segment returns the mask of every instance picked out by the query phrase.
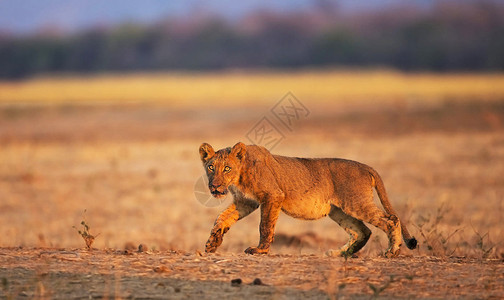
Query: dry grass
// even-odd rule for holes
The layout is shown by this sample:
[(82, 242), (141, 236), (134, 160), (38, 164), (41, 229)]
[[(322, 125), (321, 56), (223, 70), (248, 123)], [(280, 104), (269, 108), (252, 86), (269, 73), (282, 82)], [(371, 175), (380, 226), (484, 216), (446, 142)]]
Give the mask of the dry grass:
[(88, 103), (100, 104), (121, 103), (165, 103), (173, 105), (192, 106), (196, 104), (217, 104), (221, 105), (238, 104), (268, 104), (281, 96), (288, 91), (294, 92), (296, 96), (307, 101), (331, 103), (349, 101), (360, 101), (366, 103), (387, 103), (399, 101), (422, 102), (436, 102), (448, 99), (473, 98), (492, 100), (504, 98), (504, 74), (437, 74), (431, 73), (407, 74), (391, 71), (335, 71), (305, 70), (296, 72), (260, 71), (249, 73), (228, 71), (216, 73), (173, 73), (87, 76), (41, 77), (19, 82), (0, 82), (0, 103), (26, 103), (49, 104)]
[[(373, 297), (400, 298), (502, 297), (502, 260), (504, 256), (504, 230), (501, 219), (504, 214), (504, 76), (483, 74), (467, 75), (403, 74), (391, 72), (319, 72), (237, 74), (236, 73), (165, 75), (143, 75), (55, 78), (40, 78), (18, 83), (0, 83), (0, 255), (1, 297), (165, 297), (169, 295), (194, 298), (203, 293), (211, 298), (269, 298), (281, 296), (304, 298)], [(259, 214), (255, 213), (236, 224), (227, 234), (216, 256), (200, 255), (215, 217), (230, 201), (216, 207), (205, 207), (196, 200), (193, 191), (196, 181), (203, 173), (197, 149), (202, 142), (209, 142), (218, 149), (245, 140), (246, 133), (264, 116), (272, 117), (270, 109), (287, 91), (291, 91), (311, 110), (308, 118), (300, 120), (292, 132), (283, 128), (286, 138), (273, 152), (290, 156), (350, 158), (372, 165), (382, 175), (393, 205), (419, 241), (420, 248), (392, 261), (379, 256), (386, 248), (386, 236), (374, 228), (372, 238), (356, 259), (325, 258), (322, 253), (346, 242), (347, 234), (331, 220), (303, 221), (281, 215), (277, 227), (277, 240), (269, 257), (250, 257), (240, 253), (258, 242)], [(73, 226), (81, 223), (85, 209), (85, 222), (94, 234), (101, 233), (92, 246), (102, 250), (84, 251), (85, 244)], [(135, 253), (112, 250), (141, 244), (148, 245), (149, 253)], [(237, 288), (230, 286), (229, 280), (240, 277), (247, 283)], [(255, 287), (248, 285), (256, 277), (271, 285)], [(40, 247), (45, 249), (7, 248), (17, 246)], [(63, 247), (67, 250), (53, 250), (46, 247)]]
[[(102, 234), (94, 246), (122, 248), (128, 242), (147, 244), (155, 249), (201, 250), (213, 220), (226, 204), (216, 208), (203, 207), (193, 196), (194, 184), (202, 172), (196, 149), (203, 140), (222, 148), (244, 139), (246, 133), (288, 90), (292, 91), (312, 112), (274, 151), (284, 155), (315, 157), (343, 157), (371, 164), (382, 174), (394, 204), (421, 243), (420, 254), (498, 257), (502, 254), (504, 232), (501, 225), (504, 163), (503, 108), (504, 76), (500, 74), (446, 75), (385, 72), (363, 72), (307, 71), (290, 73), (272, 72), (259, 73), (171, 74), (52, 78), (41, 78), (15, 83), (0, 83), (0, 138), (1, 142), (0, 189), (2, 196), (0, 215), (0, 245), (77, 247), (83, 245), (72, 226), (80, 223), (82, 211), (87, 208), (87, 223)], [(276, 246), (275, 251), (282, 253), (321, 253), (344, 242), (347, 235), (328, 219), (310, 223), (281, 216), (277, 232), (292, 235), (285, 240), (297, 241), (297, 247)], [(256, 213), (236, 225), (229, 233), (221, 251), (240, 251), (256, 242), (258, 218)], [(375, 237), (363, 251), (368, 255), (378, 255), (385, 247), (384, 235), (375, 231)], [(121, 101), (153, 101), (149, 104), (120, 106)], [(12, 102), (38, 103), (43, 106), (22, 106), (5, 104)], [(239, 106), (247, 104), (246, 112)]]

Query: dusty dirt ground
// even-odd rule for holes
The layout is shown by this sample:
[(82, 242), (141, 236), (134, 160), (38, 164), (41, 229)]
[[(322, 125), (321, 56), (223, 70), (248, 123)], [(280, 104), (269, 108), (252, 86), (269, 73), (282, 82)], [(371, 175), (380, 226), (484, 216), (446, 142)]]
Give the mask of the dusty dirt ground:
[(444, 259), (426, 256), (401, 257), (393, 260), (378, 257), (349, 259), (324, 257), (319, 255), (284, 255), (252, 256), (244, 254), (212, 254), (190, 253), (179, 251), (145, 252), (139, 253), (128, 251), (104, 250), (44, 249), (2, 248), (0, 252), (0, 275), (3, 279), (3, 289), (0, 295), (7, 298), (32, 297), (69, 299), (74, 298), (164, 298), (185, 299), (189, 298), (222, 299), (251, 298), (255, 299), (300, 298), (326, 299), (413, 298), (459, 298), (473, 299), (477, 298), (498, 299), (504, 297), (504, 265), (501, 260), (472, 259), (452, 257)]
[[(218, 298), (398, 298), (504, 298), (504, 229), (502, 225), (504, 186), (504, 101), (454, 100), (425, 104), (399, 101), (395, 104), (318, 104), (302, 99), (310, 114), (298, 120), (292, 130), (286, 129), (271, 115), (272, 105), (230, 105), (214, 108), (160, 105), (91, 105), (21, 106), (3, 105), (0, 109), (0, 239), (0, 298)], [(325, 251), (346, 243), (346, 233), (330, 220), (300, 221), (282, 215), (277, 226), (276, 240), (269, 256), (246, 256), (242, 250), (257, 243), (259, 218), (257, 213), (237, 223), (229, 232), (216, 255), (201, 254), (214, 219), (229, 203), (230, 199), (212, 208), (195, 198), (195, 184), (203, 173), (197, 150), (201, 142), (209, 142), (217, 148), (230, 146), (240, 140), (247, 142), (247, 135), (264, 116), (270, 118), (286, 137), (272, 151), (278, 154), (309, 157), (343, 157), (370, 164), (382, 175), (393, 205), (419, 242), (419, 248), (413, 251), (405, 250), (398, 259), (381, 258), (386, 246), (386, 236), (373, 228), (373, 237), (354, 259), (324, 257)], [(84, 242), (77, 232), (83, 219), (97, 236), (92, 251), (85, 250)], [(145, 243), (149, 250), (138, 254), (134, 248)], [(242, 283), (230, 283), (234, 279), (241, 279)], [(256, 277), (263, 283), (254, 285)]]

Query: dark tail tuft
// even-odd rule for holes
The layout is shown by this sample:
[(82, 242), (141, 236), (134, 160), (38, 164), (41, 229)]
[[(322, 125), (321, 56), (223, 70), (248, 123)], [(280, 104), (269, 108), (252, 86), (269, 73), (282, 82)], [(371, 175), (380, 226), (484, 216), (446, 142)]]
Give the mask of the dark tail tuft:
[(415, 249), (417, 245), (417, 241), (413, 236), (412, 238), (405, 241), (407, 248), (411, 249)]

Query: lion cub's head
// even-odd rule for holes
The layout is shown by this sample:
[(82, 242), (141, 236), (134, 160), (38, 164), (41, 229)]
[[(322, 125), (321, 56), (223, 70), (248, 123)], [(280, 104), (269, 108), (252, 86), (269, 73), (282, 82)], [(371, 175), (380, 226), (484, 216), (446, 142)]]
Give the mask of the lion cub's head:
[(206, 171), (208, 177), (209, 189), (212, 195), (217, 198), (222, 198), (227, 194), (229, 186), (238, 184), (243, 160), (246, 153), (246, 146), (240, 142), (231, 148), (226, 148), (215, 152), (212, 146), (206, 143), (202, 144), (199, 149), (200, 156)]

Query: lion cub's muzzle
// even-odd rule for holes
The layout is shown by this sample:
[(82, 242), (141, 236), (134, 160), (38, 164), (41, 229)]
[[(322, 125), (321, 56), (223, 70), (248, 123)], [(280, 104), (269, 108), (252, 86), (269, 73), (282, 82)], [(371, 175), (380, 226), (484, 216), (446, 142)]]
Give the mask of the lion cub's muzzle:
[(209, 184), (209, 189), (212, 195), (217, 198), (221, 198), (227, 195), (228, 191), (229, 190), (225, 187), (221, 185), (217, 185)]

